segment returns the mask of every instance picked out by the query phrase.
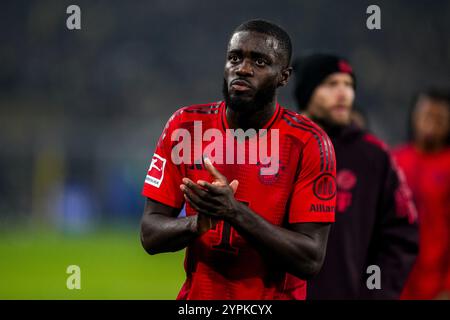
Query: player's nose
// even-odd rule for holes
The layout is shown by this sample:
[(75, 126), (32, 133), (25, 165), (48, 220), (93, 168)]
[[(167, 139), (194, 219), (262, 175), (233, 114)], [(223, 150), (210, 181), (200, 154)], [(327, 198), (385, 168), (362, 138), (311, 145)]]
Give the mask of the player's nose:
[(246, 59), (244, 59), (240, 65), (238, 67), (236, 71), (236, 74), (240, 76), (253, 76), (253, 69), (251, 63)]

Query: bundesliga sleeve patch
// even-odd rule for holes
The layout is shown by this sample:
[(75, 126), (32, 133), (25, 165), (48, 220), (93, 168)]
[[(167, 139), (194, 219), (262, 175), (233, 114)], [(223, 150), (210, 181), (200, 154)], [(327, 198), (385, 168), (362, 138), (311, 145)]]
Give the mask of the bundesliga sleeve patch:
[(151, 163), (149, 167), (145, 181), (145, 183), (149, 184), (158, 188), (159, 188), (163, 180), (164, 176), (164, 171), (166, 163), (166, 159), (162, 157), (155, 153), (153, 156)]

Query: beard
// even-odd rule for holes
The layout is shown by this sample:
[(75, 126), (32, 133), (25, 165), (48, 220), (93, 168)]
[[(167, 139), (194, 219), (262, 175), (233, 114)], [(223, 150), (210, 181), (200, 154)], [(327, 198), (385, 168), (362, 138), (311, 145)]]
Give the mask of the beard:
[(236, 112), (245, 113), (252, 113), (262, 109), (266, 105), (270, 103), (274, 100), (277, 88), (277, 84), (268, 82), (258, 89), (252, 98), (244, 95), (243, 96), (237, 95), (231, 97), (228, 90), (228, 85), (225, 79), (223, 80), (222, 93), (227, 107)]
[[(339, 104), (333, 105), (329, 105), (318, 103), (314, 103), (308, 115), (309, 118), (318, 124), (327, 131), (346, 127), (351, 124), (351, 115), (352, 105), (344, 102), (340, 102)], [(336, 112), (336, 108), (340, 105), (346, 109), (344, 111)]]
[(316, 123), (321, 127), (328, 133), (338, 131), (347, 126), (347, 124), (340, 123), (335, 121), (331, 118), (327, 117), (317, 117), (313, 115), (308, 116), (312, 121)]
[(346, 128), (350, 125), (348, 122), (348, 124), (335, 121), (330, 117), (319, 117), (312, 115), (307, 116), (314, 122), (320, 126), (327, 134), (329, 137), (334, 138), (340, 136), (345, 129)]

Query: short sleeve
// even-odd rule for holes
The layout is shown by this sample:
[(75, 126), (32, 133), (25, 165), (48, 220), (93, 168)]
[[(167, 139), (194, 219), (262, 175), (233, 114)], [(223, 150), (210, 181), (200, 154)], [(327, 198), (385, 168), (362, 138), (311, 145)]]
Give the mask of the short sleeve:
[(179, 165), (174, 164), (171, 157), (171, 135), (176, 126), (177, 120), (177, 113), (175, 113), (168, 121), (159, 139), (154, 153), (151, 159), (142, 191), (142, 195), (149, 198), (175, 208), (181, 208), (183, 204), (184, 200), (182, 193), (179, 187), (182, 182), (182, 178)]
[(335, 216), (336, 192), (336, 165), (334, 149), (331, 141), (325, 132), (317, 127), (306, 142), (303, 147), (300, 159), (300, 170), (296, 179), (290, 201), (289, 210), (289, 223), (316, 222), (334, 222)]

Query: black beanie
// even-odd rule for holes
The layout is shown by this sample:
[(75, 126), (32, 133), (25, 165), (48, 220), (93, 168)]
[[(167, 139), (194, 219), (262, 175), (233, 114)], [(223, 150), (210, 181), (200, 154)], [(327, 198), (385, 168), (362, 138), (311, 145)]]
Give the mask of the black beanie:
[(314, 54), (302, 57), (296, 60), (293, 65), (296, 80), (295, 87), (295, 96), (297, 101), (297, 105), (300, 110), (306, 109), (312, 94), (317, 86), (320, 85), (323, 80), (331, 74), (336, 73), (348, 73), (353, 79), (353, 85), (355, 88), (356, 80), (352, 68), (347, 60), (338, 56), (327, 54)]

